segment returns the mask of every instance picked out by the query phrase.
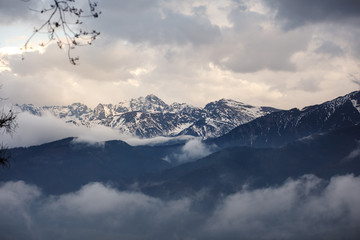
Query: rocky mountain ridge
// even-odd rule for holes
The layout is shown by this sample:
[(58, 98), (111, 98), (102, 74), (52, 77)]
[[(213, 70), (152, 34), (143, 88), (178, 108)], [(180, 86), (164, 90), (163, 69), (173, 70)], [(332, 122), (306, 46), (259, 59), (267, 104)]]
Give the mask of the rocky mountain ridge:
[(187, 135), (198, 136), (206, 138), (221, 136), (236, 127), (257, 118), (279, 110), (271, 107), (258, 107), (245, 104), (237, 101), (226, 99), (208, 103), (204, 108), (195, 107), (185, 103), (173, 103), (169, 105), (154, 95), (147, 95), (149, 96), (136, 98), (114, 104), (99, 104), (93, 109), (81, 103), (76, 103), (66, 106), (46, 106), (40, 107), (29, 104), (17, 105), (22, 112), (28, 112), (37, 116), (41, 116), (47, 112), (69, 123), (91, 127), (95, 125), (102, 125), (114, 128), (125, 134), (135, 135), (144, 138), (159, 136), (170, 136)]
[(340, 128), (352, 126), (360, 123), (360, 91), (354, 91), (344, 96), (316, 105), (306, 107), (300, 110), (296, 108), (272, 113), (261, 117), (235, 128), (228, 133), (216, 139), (210, 141), (220, 146), (243, 146), (266, 147), (278, 147), (295, 140), (309, 136), (313, 134), (324, 133)]

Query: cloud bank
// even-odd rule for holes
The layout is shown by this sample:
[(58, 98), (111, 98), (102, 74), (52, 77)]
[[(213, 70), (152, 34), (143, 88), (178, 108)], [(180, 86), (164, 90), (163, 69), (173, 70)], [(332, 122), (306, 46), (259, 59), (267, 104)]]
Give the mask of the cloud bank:
[[(331, 99), (357, 89), (358, 85), (346, 76), (350, 74), (358, 75), (360, 71), (358, 63), (360, 57), (359, 32), (359, 2), (351, 0), (342, 1), (328, 0), (294, 0), (290, 1), (280, 0), (269, 1), (257, 0), (246, 1), (222, 0), (165, 1), (161, 0), (108, 0), (99, 2), (99, 8), (104, 13), (95, 21), (90, 19), (83, 24), (86, 29), (95, 29), (101, 32), (99, 39), (90, 47), (76, 48), (73, 53), (80, 56), (80, 64), (75, 67), (68, 63), (66, 52), (58, 50), (55, 43), (40, 51), (26, 53), (24, 62), (19, 55), (6, 56), (9, 67), (0, 74), (0, 80), (8, 98), (14, 103), (32, 103), (38, 105), (66, 105), (76, 102), (81, 102), (95, 107), (98, 103), (116, 103), (123, 100), (146, 95), (152, 93), (169, 102), (185, 102), (200, 106), (217, 99), (230, 98), (254, 105), (269, 105), (280, 108), (302, 107)], [(27, 10), (27, 6), (42, 1), (4, 1), (0, 2), (0, 19), (3, 23), (0, 37), (5, 47), (21, 47), (33, 30), (36, 13)]]
[(360, 178), (352, 175), (333, 177), (328, 183), (312, 175), (308, 175), (296, 180), (289, 180), (281, 186), (255, 190), (245, 190), (224, 198), (213, 210), (205, 211), (197, 210), (194, 205), (199, 198), (189, 198), (167, 201), (134, 192), (121, 192), (109, 186), (98, 183), (90, 183), (82, 187), (79, 191), (57, 196), (48, 196), (35, 186), (29, 185), (23, 182), (9, 182), (0, 184), (0, 239), (110, 239), (162, 239), (166, 240), (179, 239), (297, 239), (358, 239), (360, 235), (359, 225), (360, 221), (360, 207), (358, 203), (360, 196)]
[(26, 112), (18, 114), (16, 119), (18, 126), (12, 135), (7, 134), (3, 135), (3, 142), (9, 147), (31, 146), (45, 143), (69, 137), (78, 137), (80, 141), (90, 142), (99, 142), (108, 140), (119, 139), (121, 135), (115, 130), (101, 125), (90, 128), (83, 126), (78, 126), (66, 123), (60, 119), (48, 113), (41, 116), (36, 116)]
[(144, 145), (155, 145), (174, 142), (175, 143), (191, 141), (194, 137), (190, 136), (168, 137), (157, 137), (145, 139), (141, 139), (135, 136), (125, 134), (113, 128), (100, 125), (96, 125), (91, 127), (79, 126), (67, 123), (51, 114), (52, 113), (46, 113), (40, 117), (27, 112), (22, 112), (17, 115), (16, 121), (18, 126), (12, 134), (2, 134), (2, 143), (11, 148), (16, 147), (25, 147), (38, 145), (70, 137), (76, 138), (73, 143), (81, 142), (101, 146), (102, 142), (112, 140), (122, 140), (133, 146)]

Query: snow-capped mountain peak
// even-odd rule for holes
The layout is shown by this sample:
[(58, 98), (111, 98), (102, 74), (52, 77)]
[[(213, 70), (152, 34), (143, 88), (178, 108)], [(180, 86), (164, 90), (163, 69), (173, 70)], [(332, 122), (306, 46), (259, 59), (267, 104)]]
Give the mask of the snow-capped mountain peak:
[(217, 144), (229, 145), (250, 145), (260, 147), (279, 146), (297, 139), (306, 137), (315, 134), (331, 131), (339, 128), (352, 126), (360, 124), (360, 114), (358, 101), (360, 103), (360, 91), (355, 91), (344, 96), (319, 104), (305, 107), (300, 110), (295, 108), (285, 111), (278, 111), (256, 119), (248, 123), (239, 126), (217, 140)]
[(142, 137), (188, 135), (201, 136), (205, 138), (219, 136), (231, 130), (237, 126), (269, 113), (278, 110), (273, 108), (255, 107), (229, 99), (222, 99), (208, 104), (203, 108), (194, 107), (185, 103), (173, 103), (169, 105), (153, 94), (144, 97), (134, 98), (130, 100), (123, 101), (116, 104), (98, 104), (93, 110), (82, 103), (75, 103), (68, 106), (53, 106), (37, 107), (31, 104), (18, 106), (21, 110), (37, 115), (41, 115), (46, 111), (50, 111), (53, 115), (73, 124), (89, 126), (98, 125), (103, 125), (117, 129), (124, 133), (136, 135)]
[(162, 112), (169, 107), (168, 106), (168, 105), (156, 96), (152, 94), (151, 95), (147, 95), (144, 99), (144, 97), (134, 98), (130, 100), (119, 102), (116, 106), (116, 112), (118, 113), (122, 113), (131, 111), (152, 112)]

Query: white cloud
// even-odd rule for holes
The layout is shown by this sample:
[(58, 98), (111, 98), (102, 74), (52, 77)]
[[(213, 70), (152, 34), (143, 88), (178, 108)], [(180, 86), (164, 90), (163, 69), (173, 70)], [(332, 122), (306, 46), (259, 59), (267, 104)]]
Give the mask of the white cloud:
[(357, 146), (350, 152), (348, 156), (345, 157), (342, 161), (344, 162), (351, 161), (355, 159), (360, 156), (360, 141), (358, 141), (357, 144)]
[(296, 181), (290, 180), (280, 187), (261, 189), (253, 191), (245, 191), (237, 193), (225, 199), (222, 205), (219, 205), (213, 216), (209, 220), (207, 224), (207, 230), (219, 237), (231, 239), (236, 239), (232, 236), (242, 236), (243, 239), (277, 239), (281, 238), (290, 239), (317, 239), (321, 238), (332, 239), (337, 239), (341, 238), (354, 239), (359, 236), (360, 232), (355, 226), (359, 223), (360, 207), (355, 203), (360, 194), (360, 180), (358, 177), (348, 176), (336, 177), (332, 178), (329, 184), (324, 188), (325, 183), (316, 177), (311, 175), (303, 177)]
[(358, 239), (360, 233), (358, 226), (360, 219), (360, 208), (358, 202), (360, 195), (360, 178), (350, 175), (333, 177), (329, 183), (308, 174), (297, 180), (290, 180), (280, 186), (254, 190), (244, 190), (233, 195), (226, 197), (211, 210), (203, 211), (195, 207), (208, 200), (195, 197), (176, 200), (163, 200), (140, 193), (130, 192), (121, 192), (109, 186), (98, 183), (90, 183), (84, 186), (78, 191), (56, 196), (49, 196), (43, 193), (35, 186), (20, 182), (8, 182), (0, 185), (0, 239), (101, 239), (195, 239), (291, 239)]
[(42, 116), (36, 116), (29, 113), (19, 113), (16, 119), (18, 126), (12, 135), (3, 135), (3, 142), (9, 147), (29, 146), (41, 144), (69, 137), (78, 137), (79, 141), (98, 142), (115, 139), (119, 139), (120, 135), (116, 130), (102, 126), (96, 126), (92, 128), (88, 128), (84, 126), (77, 126), (66, 123), (63, 121), (50, 114), (45, 114)]
[(203, 143), (201, 138), (193, 138), (189, 140), (188, 140), (184, 146), (180, 149), (178, 153), (173, 153), (165, 157), (164, 160), (178, 164), (182, 164), (183, 163), (192, 161), (197, 160), (206, 156), (214, 152), (215, 147), (209, 146)]
[[(295, 1), (294, 5), (289, 5), (284, 1), (277, 1), (270, 7), (261, 0), (243, 1), (224, 0), (220, 1), (163, 1), (159, 0), (143, 1), (110, 0), (99, 2), (99, 8), (104, 12), (99, 19), (86, 21), (86, 27), (93, 27), (102, 33), (92, 46), (75, 49), (74, 55), (80, 55), (80, 66), (74, 67), (68, 63), (66, 53), (51, 45), (42, 55), (37, 52), (25, 54), (25, 61), (21, 61), (19, 56), (14, 56), (9, 59), (9, 65), (13, 72), (1, 73), (0, 80), (8, 98), (15, 103), (32, 103), (40, 105), (66, 105), (76, 102), (82, 102), (95, 107), (98, 103), (116, 103), (120, 101), (153, 93), (168, 102), (179, 101), (203, 107), (208, 102), (222, 98), (230, 98), (254, 105), (270, 105), (280, 108), (290, 108), (319, 103), (358, 89), (358, 85), (348, 78), (349, 74), (358, 74), (360, 70), (358, 63), (360, 49), (358, 41), (359, 31), (355, 26), (342, 23), (333, 24), (324, 18), (333, 14), (339, 4), (332, 3), (326, 6), (319, 22), (312, 20), (303, 25), (304, 17), (291, 14), (302, 1)], [(284, 31), (274, 9), (280, 8), (280, 16), (302, 24), (289, 31)], [(349, 11), (353, 16), (354, 10), (348, 1), (341, 9), (340, 18), (349, 18), (341, 13)], [(5, 9), (15, 9), (24, 3), (20, 1), (16, 3), (2, 1)], [(5, 44), (14, 35), (6, 28), (0, 36)], [(28, 30), (22, 23), (18, 22), (16, 26)], [(321, 5), (321, 1), (315, 1), (316, 10)], [(311, 4), (300, 9), (306, 11)], [(9, 43), (1, 47), (14, 46)]]
[[(141, 139), (135, 136), (125, 134), (113, 128), (97, 125), (91, 127), (79, 126), (66, 122), (54, 116), (50, 113), (46, 112), (41, 116), (37, 116), (26, 112), (22, 112), (17, 115), (16, 122), (18, 126), (12, 134), (2, 134), (2, 143), (11, 148), (14, 147), (24, 147), (42, 144), (70, 137), (74, 137), (73, 143), (85, 143), (101, 147), (105, 141), (114, 140), (122, 140), (133, 146), (142, 145), (155, 145), (173, 142), (177, 143), (186, 141), (193, 138), (192, 136), (166, 137), (157, 137), (145, 139)], [(189, 157), (194, 157), (191, 153)]]
[[(172, 221), (190, 214), (189, 207), (190, 202), (186, 199), (166, 202), (140, 193), (120, 192), (110, 187), (105, 186), (99, 183), (92, 183), (85, 186), (78, 191), (58, 196), (43, 196), (36, 187), (20, 182), (9, 182), (0, 186), (0, 205), (2, 213), (6, 213), (6, 215), (1, 214), (0, 237), (4, 239), (15, 237), (17, 239), (46, 239), (50, 237), (54, 239), (134, 239), (151, 239), (152, 237), (171, 238), (172, 230), (181, 232), (176, 225), (171, 225)], [(17, 203), (16, 207), (9, 207), (14, 205), (14, 199)], [(30, 223), (24, 229), (22, 224)], [(164, 231), (162, 236), (157, 231)]]

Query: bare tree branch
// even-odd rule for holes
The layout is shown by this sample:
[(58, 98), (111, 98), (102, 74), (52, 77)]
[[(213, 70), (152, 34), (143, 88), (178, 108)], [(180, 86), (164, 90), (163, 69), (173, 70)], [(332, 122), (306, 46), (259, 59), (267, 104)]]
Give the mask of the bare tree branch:
[(34, 36), (40, 33), (44, 33), (48, 35), (48, 41), (40, 43), (40, 46), (47, 46), (50, 42), (55, 41), (60, 49), (67, 48), (67, 52), (68, 58), (71, 64), (76, 65), (79, 58), (78, 56), (73, 57), (70, 51), (79, 46), (90, 45), (101, 33), (95, 30), (89, 31), (85, 31), (80, 27), (83, 23), (82, 18), (98, 18), (101, 12), (97, 10), (99, 3), (88, 0), (89, 9), (87, 14), (82, 8), (76, 6), (76, 0), (52, 0), (50, 6), (41, 10), (30, 9), (44, 15), (48, 14), (47, 19), (40, 27), (34, 29), (33, 33), (24, 44), (24, 50), (26, 51), (31, 48), (28, 44), (33, 40)]
[[(16, 113), (11, 109), (7, 111), (3, 109), (0, 114), (0, 134), (4, 134), (5, 133), (10, 134), (14, 131), (17, 126), (16, 119)], [(10, 158), (10, 153), (8, 150), (8, 148), (1, 143), (0, 150), (0, 165), (3, 166), (7, 166)], [(0, 98), (0, 100), (4, 100), (2, 99)]]

